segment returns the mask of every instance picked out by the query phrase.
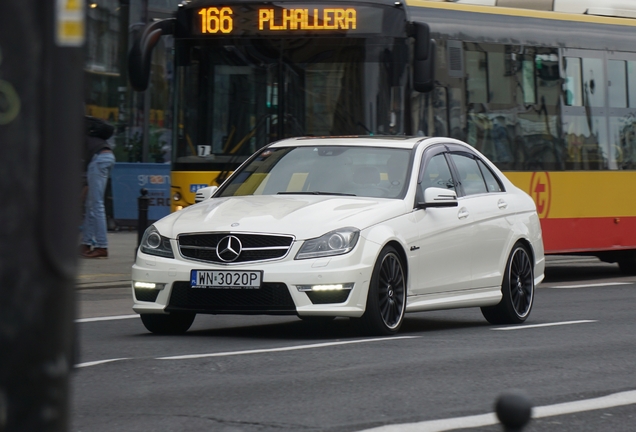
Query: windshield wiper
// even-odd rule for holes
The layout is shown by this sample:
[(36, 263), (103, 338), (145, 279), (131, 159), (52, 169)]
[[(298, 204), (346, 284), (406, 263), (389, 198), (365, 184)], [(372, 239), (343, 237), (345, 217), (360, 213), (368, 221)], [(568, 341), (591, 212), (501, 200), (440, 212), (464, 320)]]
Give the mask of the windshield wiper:
[(312, 191), (285, 192), (287, 191), (283, 192), (277, 192), (277, 194), (284, 195), (296, 195), (294, 194), (303, 195), (325, 195), (346, 196), (356, 196), (355, 194), (347, 193), (332, 192)]

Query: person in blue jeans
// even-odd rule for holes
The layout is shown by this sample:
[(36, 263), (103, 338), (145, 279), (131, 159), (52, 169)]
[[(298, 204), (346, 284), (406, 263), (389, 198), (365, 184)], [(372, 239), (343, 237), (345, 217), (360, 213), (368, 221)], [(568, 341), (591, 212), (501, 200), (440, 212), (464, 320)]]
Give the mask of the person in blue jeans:
[(85, 258), (108, 258), (107, 224), (104, 201), (106, 187), (113, 167), (115, 163), (115, 157), (111, 147), (106, 140), (112, 135), (114, 128), (106, 123), (91, 117), (86, 117), (87, 129), (86, 145), (84, 158), (85, 166), (85, 207), (80, 253)]

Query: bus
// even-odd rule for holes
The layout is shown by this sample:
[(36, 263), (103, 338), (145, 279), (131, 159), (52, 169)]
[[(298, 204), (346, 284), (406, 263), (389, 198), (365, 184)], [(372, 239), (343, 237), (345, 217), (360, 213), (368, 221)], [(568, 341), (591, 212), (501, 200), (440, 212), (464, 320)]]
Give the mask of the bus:
[[(173, 209), (192, 204), (198, 188), (219, 184), (253, 152), (269, 142), (292, 136), (382, 135), (447, 136), (465, 140), (491, 159), (515, 184), (533, 197), (541, 218), (546, 253), (596, 256), (607, 262), (617, 262), (623, 272), (636, 275), (636, 45), (636, 13), (611, 7), (611, 0), (578, 13), (553, 11), (559, 0), (542, 1), (506, 0), (449, 2), (420, 0), (394, 1), (379, 0), (289, 1), (262, 2), (247, 0), (182, 2), (173, 18), (149, 24), (131, 49), (129, 77), (134, 88), (141, 91), (147, 86), (150, 54), (160, 35), (173, 35), (175, 44), (174, 125), (172, 180)], [(496, 6), (500, 2), (549, 10)]]

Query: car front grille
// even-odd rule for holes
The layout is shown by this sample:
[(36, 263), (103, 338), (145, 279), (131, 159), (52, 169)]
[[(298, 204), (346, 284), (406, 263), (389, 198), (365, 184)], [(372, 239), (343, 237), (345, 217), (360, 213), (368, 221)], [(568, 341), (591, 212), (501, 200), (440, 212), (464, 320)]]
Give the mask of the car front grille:
[[(293, 244), (294, 238), (290, 236), (257, 234), (233, 233), (209, 233), (183, 234), (178, 236), (179, 251), (183, 257), (200, 261), (229, 264), (273, 260), (285, 257)], [(222, 259), (217, 251), (217, 246), (228, 237), (232, 237), (240, 242), (239, 256)], [(236, 242), (231, 246), (237, 250)]]
[(166, 311), (188, 311), (200, 313), (223, 314), (260, 314), (283, 315), (295, 315), (297, 310), (287, 287), (284, 283), (263, 283), (260, 289), (225, 289), (191, 288), (189, 281), (178, 281), (173, 284), (170, 300)]

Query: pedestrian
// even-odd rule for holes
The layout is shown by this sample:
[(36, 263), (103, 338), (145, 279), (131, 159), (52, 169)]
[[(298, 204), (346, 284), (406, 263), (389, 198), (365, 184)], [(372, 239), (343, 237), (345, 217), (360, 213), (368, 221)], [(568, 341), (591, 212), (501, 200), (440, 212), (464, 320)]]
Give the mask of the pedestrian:
[(115, 157), (111, 146), (106, 140), (113, 135), (114, 127), (103, 121), (94, 117), (86, 116), (86, 142), (84, 156), (84, 219), (82, 227), (82, 238), (80, 248), (81, 255), (85, 258), (108, 258), (107, 224), (105, 210), (104, 199), (107, 183), (115, 161)]

